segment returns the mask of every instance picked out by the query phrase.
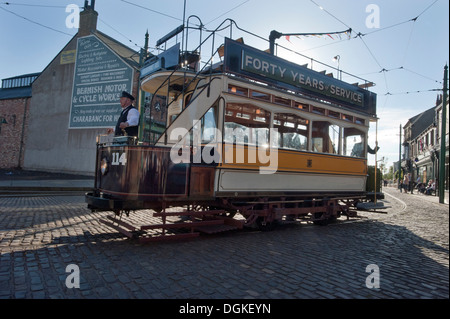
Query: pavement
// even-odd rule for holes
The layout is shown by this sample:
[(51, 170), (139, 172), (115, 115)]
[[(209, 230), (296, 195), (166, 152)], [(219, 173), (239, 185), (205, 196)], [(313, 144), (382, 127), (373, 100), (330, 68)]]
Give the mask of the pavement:
[(12, 169), (0, 169), (0, 194), (7, 192), (22, 191), (90, 191), (94, 186), (94, 177), (84, 175), (37, 171), (32, 171)]
[[(400, 190), (397, 190), (399, 194), (403, 194), (407, 196), (411, 196), (418, 197), (422, 200), (430, 202), (439, 203), (439, 198), (438, 194), (436, 195), (427, 195), (420, 193), (416, 190), (415, 189), (412, 195), (410, 192), (406, 193), (404, 192), (400, 192)], [(449, 192), (450, 191), (446, 190), (444, 196), (444, 204), (449, 205), (450, 200), (449, 199)], [(392, 190), (394, 190), (398, 187), (391, 187), (389, 186), (385, 188), (388, 188)]]

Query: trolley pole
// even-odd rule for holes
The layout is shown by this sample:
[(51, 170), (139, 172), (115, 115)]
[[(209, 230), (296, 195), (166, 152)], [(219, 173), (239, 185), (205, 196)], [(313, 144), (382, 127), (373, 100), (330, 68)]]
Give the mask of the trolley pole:
[(442, 105), (441, 132), (441, 144), (439, 158), (439, 181), (438, 185), (439, 193), (439, 203), (444, 203), (445, 185), (445, 177), (446, 173), (445, 169), (446, 149), (446, 138), (447, 108), (447, 90), (448, 84), (447, 80), (448, 76), (448, 68), (447, 63), (444, 68), (444, 76), (443, 99)]
[[(143, 141), (145, 126), (145, 93), (141, 88), (142, 79), (141, 78), (139, 74), (138, 86), (139, 98), (139, 107), (138, 107), (140, 115), (139, 131), (138, 135), (138, 139), (139, 141)], [(148, 29), (145, 35), (145, 41), (144, 48), (140, 48), (139, 65), (139, 66), (141, 70), (145, 62), (145, 60), (148, 56), (148, 44), (149, 38)]]

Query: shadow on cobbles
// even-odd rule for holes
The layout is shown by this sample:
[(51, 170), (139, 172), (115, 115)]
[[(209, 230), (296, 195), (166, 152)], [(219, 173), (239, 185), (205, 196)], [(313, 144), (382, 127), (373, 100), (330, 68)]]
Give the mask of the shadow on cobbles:
[[(448, 216), (448, 211), (433, 213), (426, 224), (414, 211), (404, 210), (399, 213), (392, 212), (377, 219), (369, 217), (350, 222), (340, 222), (323, 227), (303, 224), (284, 225), (270, 232), (245, 230), (200, 237), (186, 241), (141, 244), (137, 241), (128, 239), (97, 221), (107, 213), (91, 213), (81, 197), (36, 198), (11, 202), (0, 198), (0, 298), (15, 299), (71, 299), (75, 298), (102, 299), (127, 299), (131, 298), (148, 299), (253, 299), (415, 299), (419, 298), (448, 299), (449, 272), (448, 227), (442, 217)], [(68, 265), (76, 265), (79, 270), (80, 288), (68, 288), (66, 282), (72, 273), (65, 270)], [(379, 287), (369, 288), (367, 282), (375, 273), (365, 271), (369, 265), (376, 265), (379, 270)], [(149, 212), (144, 211), (133, 214), (136, 220), (145, 219)]]
[[(339, 298), (386, 299), (448, 298), (448, 249), (415, 235), (405, 227), (386, 224), (379, 221), (362, 221), (326, 226), (292, 226), (282, 227), (270, 232), (241, 232), (203, 237), (189, 241), (143, 244), (112, 233), (92, 233), (88, 230), (80, 234), (56, 236), (50, 242), (36, 247), (19, 245), (16, 250), (12, 245), (0, 258), (0, 297), (5, 298), (90, 298), (94, 299), (111, 298), (125, 299), (131, 298), (171, 299), (196, 298), (328, 299)], [(367, 265), (377, 265), (380, 273), (380, 287), (371, 289), (366, 286), (366, 281), (370, 273), (366, 272)], [(68, 288), (65, 283), (71, 273), (66, 271), (67, 265), (78, 265), (80, 273), (80, 288)]]

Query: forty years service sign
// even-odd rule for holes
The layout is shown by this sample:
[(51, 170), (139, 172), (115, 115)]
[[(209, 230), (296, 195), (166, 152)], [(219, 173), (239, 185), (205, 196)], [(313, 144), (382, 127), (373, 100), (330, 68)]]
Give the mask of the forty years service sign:
[(94, 35), (78, 38), (75, 66), (73, 91), (70, 115), (69, 128), (94, 128), (113, 127), (116, 123), (121, 111), (119, 100), (122, 91), (132, 92), (133, 68), (126, 64), (121, 58)]

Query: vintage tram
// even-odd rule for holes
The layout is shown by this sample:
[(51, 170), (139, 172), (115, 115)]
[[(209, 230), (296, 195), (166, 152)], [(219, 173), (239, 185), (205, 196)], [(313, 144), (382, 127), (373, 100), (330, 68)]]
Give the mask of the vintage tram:
[[(212, 54), (220, 60), (214, 63), (212, 57), (202, 66), (198, 48), (188, 51), (177, 45), (148, 60), (141, 70), (141, 90), (150, 93), (151, 122), (142, 121), (140, 139), (121, 137), (98, 139), (94, 190), (85, 196), (90, 209), (114, 212), (100, 221), (130, 237), (138, 237), (143, 241), (192, 237), (202, 232), (211, 233), (253, 225), (264, 230), (273, 228), (279, 221), (306, 220), (319, 224), (325, 224), (341, 216), (355, 217), (355, 205), (367, 199), (367, 157), (369, 124), (376, 119), (376, 95), (360, 85), (347, 83), (327, 74), (291, 62), (244, 44), (242, 39), (232, 40), (230, 35)], [(134, 225), (123, 217), (138, 210), (146, 210), (161, 221), (148, 225)], [(154, 127), (147, 136), (142, 132), (144, 125)], [(155, 121), (154, 112), (160, 112), (160, 122)]]

